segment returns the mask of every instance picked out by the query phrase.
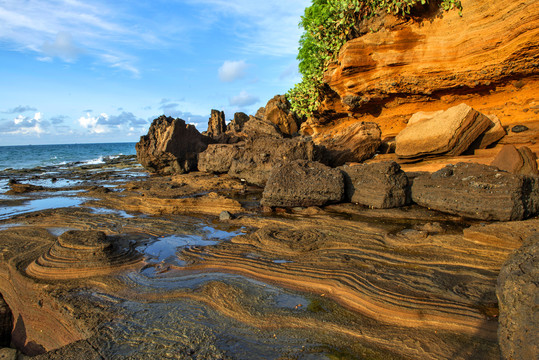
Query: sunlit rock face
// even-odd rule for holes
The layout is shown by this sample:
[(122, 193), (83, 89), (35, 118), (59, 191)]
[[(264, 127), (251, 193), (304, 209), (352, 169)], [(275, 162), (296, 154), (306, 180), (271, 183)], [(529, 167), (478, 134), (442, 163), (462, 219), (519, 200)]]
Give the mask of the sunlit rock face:
[(184, 120), (161, 116), (153, 121), (147, 135), (141, 137), (140, 141), (136, 144), (137, 156), (138, 161), (150, 172), (166, 175), (189, 172), (197, 169), (198, 154), (206, 149), (211, 140), (210, 138), (200, 134), (194, 125), (186, 124)]

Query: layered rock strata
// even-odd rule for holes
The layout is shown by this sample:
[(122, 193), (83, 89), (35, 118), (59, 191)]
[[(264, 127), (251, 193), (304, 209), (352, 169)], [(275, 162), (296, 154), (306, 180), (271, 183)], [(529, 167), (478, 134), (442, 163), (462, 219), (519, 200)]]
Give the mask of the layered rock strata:
[(375, 208), (390, 208), (404, 206), (410, 202), (410, 194), (409, 183), (407, 175), (402, 171), (397, 163), (392, 161), (369, 164), (363, 164), (352, 166), (344, 166), (340, 168), (344, 175), (346, 200), (350, 202), (356, 203)]
[(539, 351), (539, 312), (537, 308), (539, 301), (539, 247), (539, 234), (537, 233), (527, 239), (522, 246), (509, 257), (502, 267), (498, 278), (497, 291), (500, 313), (498, 335), (503, 360), (524, 360), (537, 358)]
[(189, 172), (197, 169), (198, 154), (206, 149), (211, 140), (207, 137), (200, 134), (194, 125), (186, 124), (184, 120), (161, 116), (153, 121), (150, 127), (147, 135), (141, 137), (139, 142), (136, 144), (137, 158), (141, 165), (151, 172), (163, 175)]
[(344, 189), (343, 176), (338, 169), (333, 169), (318, 162), (299, 160), (279, 164), (275, 165), (271, 172), (263, 193), (261, 204), (265, 206), (274, 207), (295, 207), (320, 206), (341, 201), (344, 194)]
[(503, 221), (520, 220), (536, 215), (539, 211), (539, 178), (527, 176), (510, 174), (493, 167), (471, 163), (459, 163), (455, 165), (449, 165), (434, 173), (421, 175), (414, 179), (411, 192), (413, 201), (422, 206), (466, 217), (485, 220), (499, 220)]
[(128, 247), (121, 248), (119, 244), (120, 240), (107, 237), (102, 231), (79, 231), (71, 230), (61, 235), (51, 248), (28, 266), (25, 273), (36, 278), (53, 280), (77, 279), (107, 274), (123, 268), (131, 266), (141, 260), (140, 255)]
[(457, 156), (465, 152), (476, 139), (491, 127), (492, 121), (487, 117), (464, 103), (446, 110), (446, 111), (434, 113), (429, 116), (413, 117), (406, 127), (396, 136), (396, 148), (395, 153), (402, 158), (412, 158), (433, 155), (440, 155)]

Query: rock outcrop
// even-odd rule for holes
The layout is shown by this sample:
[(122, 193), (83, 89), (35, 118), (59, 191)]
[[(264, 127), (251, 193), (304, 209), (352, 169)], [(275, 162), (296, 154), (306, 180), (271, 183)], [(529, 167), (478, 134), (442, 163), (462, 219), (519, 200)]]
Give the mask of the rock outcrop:
[(11, 310), (0, 293), (0, 347), (9, 347), (11, 340), (11, 334), (13, 327), (13, 316)]
[(466, 88), (484, 88), (505, 80), (528, 76), (538, 72), (537, 41), (539, 34), (539, 19), (536, 0), (525, 0), (514, 4), (503, 1), (475, 0), (462, 0), (462, 16), (456, 11), (443, 12), (442, 10), (425, 8), (427, 13), (422, 15), (422, 20), (405, 22), (389, 15), (374, 19), (368, 24), (372, 31), (348, 42), (342, 47), (336, 63), (325, 73), (324, 80), (331, 90), (321, 110), (346, 113), (352, 116), (367, 110), (369, 105), (397, 97), (413, 100), (419, 96), (430, 97), (435, 94)]
[(464, 103), (441, 112), (437, 112), (432, 114), (421, 114), (421, 116), (413, 117), (406, 128), (399, 133), (396, 138), (396, 154), (402, 158), (413, 158), (431, 155), (444, 155), (457, 156), (465, 152), (476, 139), (491, 127), (492, 121), (486, 116), (473, 109)]
[(320, 206), (325, 204), (338, 202), (342, 200), (344, 193), (343, 174), (337, 169), (333, 169), (318, 162), (307, 161), (303, 160), (297, 160), (276, 165), (272, 170), (263, 193), (261, 204), (265, 206), (274, 207), (297, 207)]
[(165, 175), (189, 172), (197, 169), (198, 154), (206, 149), (211, 139), (205, 136), (201, 135), (194, 125), (186, 124), (184, 120), (178, 118), (174, 119), (170, 117), (161, 116), (153, 121), (149, 129), (148, 134), (141, 137), (139, 142), (136, 144), (137, 158), (141, 165), (151, 172)]
[(358, 122), (342, 129), (337, 133), (322, 139), (318, 139), (317, 144), (327, 150), (328, 162), (333, 166), (340, 166), (348, 162), (361, 162), (370, 158), (374, 155), (381, 144), (381, 131), (377, 124), (372, 122)]
[(517, 149), (514, 145), (504, 145), (491, 164), (501, 170), (507, 171), (515, 174), (534, 175), (539, 175), (537, 160), (537, 155), (527, 147), (521, 147)]
[(539, 301), (539, 246), (539, 232), (527, 239), (521, 248), (516, 251), (509, 257), (500, 270), (497, 286), (497, 295), (499, 302), (499, 321), (498, 336), (503, 360), (521, 360), (536, 359), (539, 354), (539, 312), (537, 308)]
[(210, 144), (206, 150), (199, 154), (198, 164), (198, 168), (200, 171), (212, 173), (227, 173), (229, 170), (234, 160), (239, 157), (243, 149), (243, 146), (235, 144)]
[(277, 95), (269, 101), (265, 107), (266, 108), (260, 108), (255, 116), (262, 118), (276, 125), (280, 130), (284, 134), (292, 135), (298, 132), (300, 125), (300, 121), (291, 110), (291, 107), (289, 102), (284, 95)]
[(104, 232), (90, 230), (86, 231), (76, 230), (70, 230), (61, 235), (51, 248), (40, 257), (29, 265), (26, 271), (28, 275), (41, 279), (79, 279), (83, 277), (91, 277), (109, 273), (116, 270), (128, 267), (138, 262), (141, 258), (139, 254), (128, 246), (121, 247), (121, 239), (107, 237)]
[(503, 221), (520, 220), (536, 215), (539, 211), (539, 179), (535, 177), (511, 174), (486, 165), (470, 163), (459, 163), (455, 165), (449, 165), (434, 173), (421, 175), (413, 179), (412, 192), (412, 200), (421, 206), (466, 217), (485, 220), (499, 220)]
[(392, 208), (406, 205), (410, 199), (408, 178), (397, 163), (392, 161), (369, 164), (362, 164), (354, 166), (344, 166), (340, 168), (343, 172), (345, 183), (345, 192), (347, 201), (375, 208)]
[(209, 119), (207, 131), (206, 130), (206, 135), (212, 138), (217, 138), (221, 135), (227, 131), (227, 129), (224, 112), (222, 111), (211, 109), (211, 116)]
[(241, 132), (243, 129), (245, 123), (249, 120), (249, 116), (246, 114), (242, 112), (238, 112), (234, 114), (234, 118), (233, 119), (227, 126), (227, 131), (237, 132)]

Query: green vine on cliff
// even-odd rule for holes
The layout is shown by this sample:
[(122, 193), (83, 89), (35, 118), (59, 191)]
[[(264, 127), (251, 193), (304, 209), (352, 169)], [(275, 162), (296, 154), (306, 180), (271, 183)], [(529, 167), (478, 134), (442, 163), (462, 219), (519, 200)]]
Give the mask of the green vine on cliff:
[[(298, 56), (299, 64), (299, 70), (303, 80), (288, 91), (287, 97), (291, 103), (293, 111), (298, 115), (308, 117), (320, 106), (320, 90), (322, 85), (323, 75), (329, 64), (335, 61), (340, 49), (345, 42), (353, 37), (353, 33), (360, 20), (369, 18), (383, 11), (400, 16), (405, 16), (409, 15), (413, 7), (417, 4), (425, 5), (429, 0), (312, 0), (312, 5), (306, 8), (299, 25), (305, 30), (300, 40), (300, 44)], [(460, 0), (442, 0), (438, 2), (441, 8), (446, 11), (457, 9), (461, 15), (462, 7)]]

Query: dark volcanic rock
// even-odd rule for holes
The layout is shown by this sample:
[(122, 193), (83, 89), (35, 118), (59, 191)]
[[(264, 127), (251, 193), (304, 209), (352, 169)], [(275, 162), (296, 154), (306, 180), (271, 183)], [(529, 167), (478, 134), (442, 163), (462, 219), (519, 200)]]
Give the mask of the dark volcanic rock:
[(517, 149), (514, 145), (505, 145), (500, 151), (494, 160), (492, 161), (491, 166), (494, 166), (502, 170), (517, 174), (530, 175), (535, 175), (539, 174), (537, 163), (537, 155), (527, 147), (522, 147)]
[(401, 170), (399, 165), (393, 161), (384, 162), (369, 164), (362, 164), (354, 166), (344, 166), (340, 168), (343, 172), (345, 183), (345, 192), (347, 201), (364, 205), (376, 208), (392, 208), (406, 205), (410, 201), (408, 176)]
[(511, 174), (490, 166), (472, 163), (459, 163), (455, 165), (449, 165), (432, 174), (420, 175), (414, 179), (412, 187), (412, 200), (422, 206), (445, 212), (483, 220), (498, 220), (502, 221), (521, 220), (537, 214), (539, 210), (539, 181), (537, 177)]
[(527, 126), (523, 125), (516, 125), (510, 130), (514, 133), (518, 133), (523, 132), (529, 130), (529, 128)]
[(227, 127), (227, 131), (239, 132), (243, 131), (244, 124), (249, 120), (249, 116), (242, 112), (238, 112), (234, 114), (234, 119), (229, 123)]
[(291, 105), (284, 95), (277, 95), (270, 100), (264, 108), (260, 108), (256, 115), (258, 117), (273, 123), (279, 128), (282, 133), (291, 135), (298, 132), (300, 124), (299, 120), (291, 110)]
[(319, 145), (324, 147), (327, 151), (328, 161), (333, 166), (339, 166), (349, 162), (361, 162), (372, 157), (381, 144), (381, 131), (378, 125), (373, 122), (358, 122), (342, 130), (336, 135), (326, 139), (319, 140)]
[(11, 334), (13, 327), (13, 316), (11, 310), (0, 293), (0, 347), (6, 347), (10, 345), (11, 341)]
[(210, 144), (206, 150), (199, 154), (198, 164), (198, 168), (200, 171), (214, 173), (228, 173), (234, 159), (238, 157), (244, 148), (243, 144)]
[(263, 187), (266, 183), (274, 166), (282, 161), (305, 160), (318, 160), (319, 156), (318, 150), (312, 141), (300, 137), (292, 138), (282, 138), (267, 136), (251, 138), (247, 141), (242, 150), (238, 145), (239, 152), (238, 156), (232, 162), (228, 174), (233, 177), (244, 179), (249, 183)]
[(497, 289), (497, 295), (499, 302), (499, 320), (498, 337), (503, 359), (520, 360), (536, 359), (539, 354), (539, 313), (538, 309), (539, 299), (539, 234), (536, 233), (527, 239), (521, 248), (514, 252), (507, 260), (502, 267), (498, 278)]
[(318, 206), (341, 201), (344, 193), (343, 174), (337, 169), (333, 169), (318, 162), (299, 160), (280, 164), (274, 166), (263, 193), (261, 204), (265, 206), (276, 207), (297, 207)]
[(248, 121), (244, 125), (243, 131), (247, 136), (252, 138), (256, 137), (265, 136), (270, 136), (280, 138), (284, 137), (282, 133), (276, 125), (270, 122), (260, 118), (254, 116), (250, 116)]
[(137, 159), (148, 171), (164, 175), (189, 172), (197, 169), (197, 164), (198, 154), (206, 149), (211, 139), (200, 134), (194, 125), (187, 125), (183, 119), (174, 119), (170, 117), (162, 116), (154, 120), (147, 135), (141, 137), (140, 141), (136, 145)]
[(208, 127), (206, 135), (213, 138), (216, 138), (225, 133), (227, 129), (225, 120), (225, 116), (224, 112), (212, 109), (211, 112), (211, 117), (209, 118)]

